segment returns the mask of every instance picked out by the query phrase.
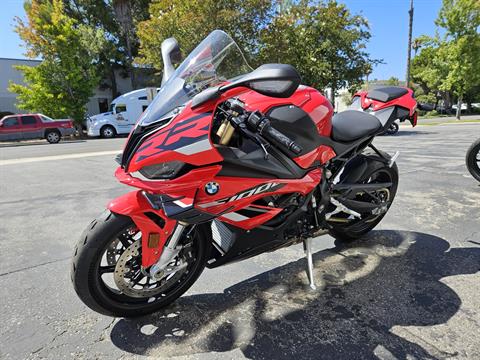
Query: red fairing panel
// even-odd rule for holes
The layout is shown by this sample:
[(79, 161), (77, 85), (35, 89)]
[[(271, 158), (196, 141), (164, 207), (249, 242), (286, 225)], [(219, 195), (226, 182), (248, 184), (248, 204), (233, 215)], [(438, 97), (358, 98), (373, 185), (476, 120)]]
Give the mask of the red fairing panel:
[(137, 149), (129, 165), (129, 172), (135, 172), (145, 166), (176, 160), (197, 166), (224, 160), (213, 146), (210, 139), (210, 129), (213, 113), (211, 112), (197, 112), (186, 108), (182, 113), (169, 124), (155, 133)]
[[(116, 213), (130, 217), (141, 232), (142, 234), (142, 266), (147, 267), (153, 265), (159, 258), (163, 250), (163, 248), (167, 240), (174, 231), (177, 221), (167, 218), (162, 210), (154, 210), (147, 201), (140, 191), (133, 191), (122, 196), (112, 201), (108, 205), (108, 209)], [(162, 228), (144, 214), (146, 212), (151, 212), (163, 219), (166, 222)], [(148, 239), (150, 234), (159, 234), (159, 245), (151, 249), (148, 245)]]
[(409, 109), (409, 115), (412, 116), (414, 115), (416, 109), (417, 103), (414, 97), (413, 91), (409, 88), (405, 88), (408, 92), (404, 95), (399, 98), (384, 103), (384, 102), (379, 101), (368, 98), (366, 96), (368, 92), (364, 91), (357, 92), (354, 96), (359, 96), (361, 99), (361, 105), (364, 110), (372, 106), (373, 111), (381, 110), (393, 106), (397, 106)]
[[(252, 204), (257, 200), (269, 195), (291, 193), (296, 192), (306, 195), (312, 191), (319, 183), (321, 179), (321, 170), (317, 169), (310, 172), (301, 179), (260, 179), (229, 177), (215, 177), (210, 180), (218, 183), (220, 191), (213, 196), (208, 194), (204, 191), (205, 186), (200, 187), (195, 199), (194, 205), (198, 210), (219, 216), (221, 220), (246, 230), (252, 229), (262, 224), (271, 219), (283, 209), (271, 207), (264, 207)], [(261, 215), (251, 217), (247, 217), (236, 212), (239, 210), (252, 207), (257, 209)], [(210, 182), (206, 180), (205, 185)]]

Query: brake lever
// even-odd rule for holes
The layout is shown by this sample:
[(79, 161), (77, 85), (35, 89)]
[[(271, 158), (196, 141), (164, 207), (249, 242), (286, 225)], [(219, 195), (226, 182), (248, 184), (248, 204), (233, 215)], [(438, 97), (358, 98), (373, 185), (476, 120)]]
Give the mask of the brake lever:
[(264, 159), (267, 160), (269, 159), (269, 153), (267, 149), (267, 148), (270, 144), (269, 143), (264, 141), (260, 136), (254, 133), (247, 129), (245, 124), (240, 128), (242, 133), (259, 145), (262, 149), (264, 153)]
[(267, 149), (270, 144), (264, 141), (260, 136), (253, 132), (248, 129), (245, 120), (246, 116), (244, 114), (243, 116), (233, 117), (229, 120), (236, 129), (237, 129), (244, 135), (248, 138), (252, 140), (259, 145), (262, 149), (264, 153), (264, 159), (267, 160), (269, 159), (269, 154)]

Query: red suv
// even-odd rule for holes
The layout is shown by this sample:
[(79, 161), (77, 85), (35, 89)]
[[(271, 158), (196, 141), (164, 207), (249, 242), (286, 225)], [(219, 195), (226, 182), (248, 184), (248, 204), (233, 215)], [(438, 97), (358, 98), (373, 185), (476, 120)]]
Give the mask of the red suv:
[(0, 121), (0, 140), (21, 140), (45, 138), (50, 143), (58, 143), (63, 136), (71, 135), (75, 132), (72, 120), (54, 120), (42, 114), (18, 114), (3, 117)]

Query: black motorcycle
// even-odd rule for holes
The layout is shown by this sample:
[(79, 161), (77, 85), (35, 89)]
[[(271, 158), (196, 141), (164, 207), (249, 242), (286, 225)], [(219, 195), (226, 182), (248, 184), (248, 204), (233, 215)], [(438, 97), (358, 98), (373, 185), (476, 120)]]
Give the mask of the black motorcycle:
[(480, 139), (477, 139), (470, 147), (466, 155), (466, 164), (467, 168), (471, 174), (476, 180), (480, 181)]

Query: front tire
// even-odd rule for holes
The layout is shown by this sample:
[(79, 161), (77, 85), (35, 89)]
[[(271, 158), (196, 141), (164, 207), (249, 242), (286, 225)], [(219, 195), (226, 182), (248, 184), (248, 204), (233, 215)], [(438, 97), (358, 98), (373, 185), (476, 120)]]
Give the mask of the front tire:
[(113, 138), (117, 135), (116, 131), (114, 127), (109, 125), (106, 125), (101, 128), (100, 133), (102, 138)]
[[(398, 168), (395, 162), (391, 167), (384, 163), (382, 158), (377, 154), (373, 152), (368, 152), (364, 154), (368, 159), (368, 169), (357, 183), (369, 183), (376, 182), (380, 183), (387, 182), (393, 183), (390, 188), (386, 189), (385, 194), (388, 194), (388, 200), (389, 204), (387, 210), (383, 213), (375, 217), (370, 215), (352, 223), (334, 223), (328, 233), (337, 240), (344, 242), (350, 242), (358, 239), (370, 231), (378, 225), (388, 211), (395, 197), (397, 191), (399, 178), (398, 173)], [(380, 152), (389, 160), (389, 155), (384, 152)]]
[(61, 138), (61, 135), (59, 131), (57, 130), (48, 130), (45, 135), (45, 139), (51, 144), (54, 144), (59, 142)]
[[(209, 243), (206, 234), (198, 227), (192, 231), (192, 241), (183, 239), (180, 242), (189, 242), (185, 246), (188, 252), (190, 262), (178, 276), (174, 273), (170, 278), (166, 277), (156, 282), (148, 277), (140, 270), (141, 256), (141, 235), (132, 220), (128, 217), (111, 212), (107, 210), (98, 218), (93, 221), (86, 229), (75, 247), (71, 271), (71, 279), (75, 290), (80, 299), (91, 309), (104, 315), (120, 317), (133, 317), (148, 314), (159, 310), (174, 301), (190, 288), (203, 271), (209, 254)], [(125, 269), (128, 265), (130, 269), (125, 277), (125, 283), (127, 287), (129, 281), (136, 285), (122, 290), (116, 286), (119, 267)], [(133, 246), (136, 253), (127, 261), (121, 257)], [(140, 278), (137, 283), (133, 282)]]
[(480, 181), (480, 139), (477, 140), (477, 141), (472, 144), (467, 152), (466, 157), (466, 164), (467, 168), (472, 176), (478, 181)]

